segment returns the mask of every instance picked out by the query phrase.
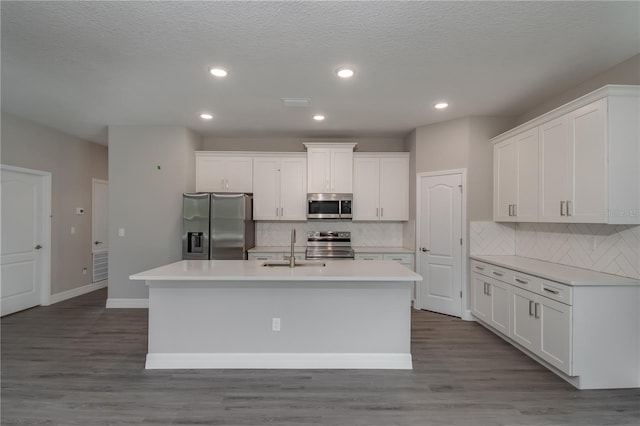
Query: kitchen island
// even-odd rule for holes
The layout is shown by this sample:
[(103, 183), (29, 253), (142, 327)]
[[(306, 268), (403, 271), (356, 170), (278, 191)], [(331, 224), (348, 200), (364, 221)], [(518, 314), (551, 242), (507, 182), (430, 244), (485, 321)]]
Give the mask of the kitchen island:
[(129, 276), (133, 280), (144, 280), (149, 287), (149, 336), (146, 369), (179, 368), (261, 368), (412, 369), (410, 347), (410, 313), (413, 282), (422, 280), (421, 276), (394, 261), (327, 261), (296, 266), (265, 266), (265, 261), (219, 260), (203, 261), (181, 261)]

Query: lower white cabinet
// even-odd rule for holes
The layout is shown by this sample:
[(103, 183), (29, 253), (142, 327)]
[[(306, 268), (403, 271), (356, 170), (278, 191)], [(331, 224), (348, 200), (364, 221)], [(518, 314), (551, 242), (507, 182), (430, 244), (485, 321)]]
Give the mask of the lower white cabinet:
[[(471, 311), (477, 320), (502, 337), (579, 389), (632, 388), (640, 387), (640, 288), (638, 281), (566, 267), (530, 260), (529, 264), (541, 265), (543, 278), (517, 269), (511, 269), (476, 260), (471, 260)], [(563, 276), (564, 280), (576, 273), (584, 283), (569, 285), (549, 279), (549, 268)]]
[[(248, 253), (248, 260), (288, 260), (290, 256), (290, 252), (286, 251), (254, 251)], [(296, 260), (305, 260), (305, 251), (295, 251), (294, 256)]]

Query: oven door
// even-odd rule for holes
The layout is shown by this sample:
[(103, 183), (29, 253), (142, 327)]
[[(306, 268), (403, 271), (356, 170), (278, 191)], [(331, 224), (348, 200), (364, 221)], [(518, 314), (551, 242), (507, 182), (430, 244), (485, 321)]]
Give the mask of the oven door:
[(340, 200), (308, 200), (307, 211), (307, 218), (312, 219), (335, 219), (340, 218)]

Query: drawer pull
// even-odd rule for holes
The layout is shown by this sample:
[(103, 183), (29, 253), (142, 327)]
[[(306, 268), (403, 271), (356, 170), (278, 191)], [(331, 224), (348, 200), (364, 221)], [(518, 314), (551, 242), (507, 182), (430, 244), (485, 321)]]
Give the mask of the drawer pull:
[(543, 287), (544, 292), (545, 291), (556, 295), (559, 294), (559, 291), (550, 289), (545, 287)]
[(529, 303), (529, 316), (533, 316), (534, 315), (533, 310), (533, 306), (534, 302), (530, 300)]
[(539, 303), (535, 303), (535, 315), (534, 315), (536, 319), (540, 318), (539, 309), (540, 304)]
[(392, 258), (392, 260), (397, 261), (401, 261), (404, 259), (400, 258)]
[(493, 274), (497, 276), (502, 277), (503, 275), (504, 274), (499, 272), (493, 271)]
[(482, 271), (484, 271), (485, 268), (480, 266), (477, 266), (476, 264), (475, 269)]
[(528, 285), (529, 282), (528, 281), (517, 278), (515, 278), (515, 281), (521, 284)]

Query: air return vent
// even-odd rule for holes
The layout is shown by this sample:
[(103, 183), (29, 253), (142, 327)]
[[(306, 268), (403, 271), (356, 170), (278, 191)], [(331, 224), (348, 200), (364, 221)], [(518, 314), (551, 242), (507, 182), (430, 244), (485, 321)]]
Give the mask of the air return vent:
[(309, 107), (310, 105), (310, 99), (308, 98), (281, 98), (284, 107)]

